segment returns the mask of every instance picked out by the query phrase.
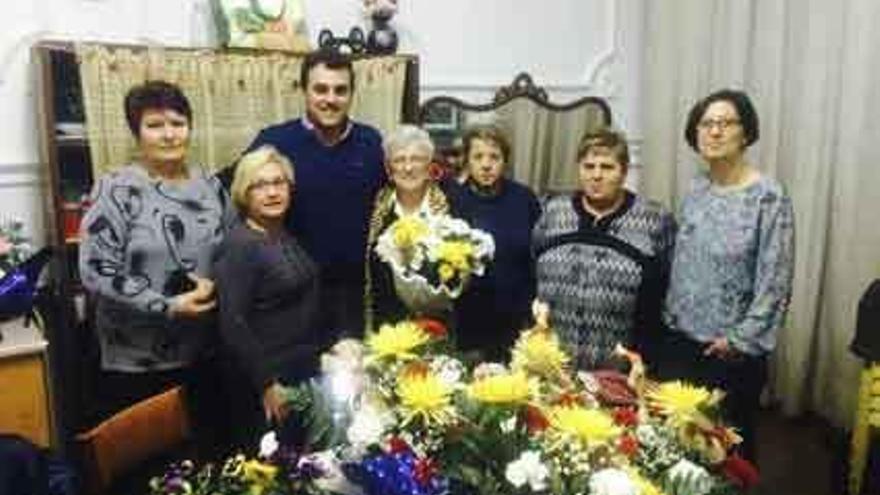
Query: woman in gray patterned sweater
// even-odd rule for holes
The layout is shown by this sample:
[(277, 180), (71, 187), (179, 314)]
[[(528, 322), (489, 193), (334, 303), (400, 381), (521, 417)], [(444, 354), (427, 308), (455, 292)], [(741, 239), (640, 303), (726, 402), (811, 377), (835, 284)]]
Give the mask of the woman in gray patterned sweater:
[(758, 118), (749, 97), (741, 91), (721, 90), (699, 101), (690, 111), (685, 132), (686, 140), (708, 165), (708, 173), (697, 177), (690, 192), (681, 203), (680, 224), (664, 316), (670, 332), (663, 372), (664, 378), (680, 378), (723, 389), (727, 393), (723, 405), (729, 421), (739, 428), (744, 440), (742, 453), (754, 461), (754, 427), (761, 391), (766, 380), (768, 355), (775, 347), (777, 332), (783, 324), (791, 292), (794, 257), (793, 211), (791, 201), (777, 181), (762, 174), (746, 160), (745, 151), (759, 136)]
[(226, 196), (219, 182), (200, 168), (186, 163), (192, 116), (188, 100), (178, 87), (163, 81), (150, 81), (131, 89), (125, 100), (126, 118), (139, 147), (139, 159), (99, 178), (92, 193), (92, 205), (82, 222), (82, 241), (79, 254), (79, 265), (82, 283), (96, 301), (95, 326), (100, 346), (102, 374), (97, 388), (100, 413), (106, 415), (177, 384), (190, 382), (195, 369), (192, 365), (199, 359), (213, 333), (214, 288), (211, 278), (211, 259), (224, 234), (227, 210)]
[(637, 347), (649, 362), (654, 358), (660, 331), (660, 310), (665, 289), (675, 230), (674, 219), (660, 204), (642, 198), (623, 188), (629, 160), (626, 142), (620, 133), (604, 130), (584, 135), (580, 142), (577, 155), (580, 191), (550, 199), (533, 232), (533, 247), (537, 262), (537, 297), (550, 304), (552, 324), (575, 357), (577, 366), (584, 368), (609, 366), (616, 343)]

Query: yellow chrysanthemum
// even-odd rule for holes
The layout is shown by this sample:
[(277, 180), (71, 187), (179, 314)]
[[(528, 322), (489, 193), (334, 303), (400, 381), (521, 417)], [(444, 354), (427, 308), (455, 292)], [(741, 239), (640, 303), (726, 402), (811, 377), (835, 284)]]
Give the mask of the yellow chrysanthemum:
[(555, 406), (549, 411), (548, 418), (551, 428), (567, 437), (576, 439), (589, 448), (606, 443), (620, 435), (620, 428), (616, 426), (612, 418), (607, 414), (597, 409), (589, 409), (579, 406)]
[(490, 376), (477, 381), (471, 384), (468, 389), (470, 396), (476, 400), (482, 402), (497, 404), (519, 404), (524, 403), (530, 398), (530, 389), (528, 380), (524, 373), (514, 373), (510, 374), (502, 374)]
[(640, 476), (633, 476), (632, 479), (634, 479), (638, 489), (638, 495), (666, 495), (661, 489), (651, 482), (644, 478)]
[(719, 394), (713, 393), (706, 388), (695, 386), (679, 381), (663, 383), (648, 394), (649, 401), (664, 414), (668, 415), (674, 419), (686, 421), (702, 416), (701, 410), (707, 407), (711, 407), (717, 404), (721, 397)]
[(470, 270), (470, 260), (474, 253), (474, 246), (470, 243), (466, 241), (451, 240), (447, 240), (440, 243), (437, 249), (437, 258), (439, 262), (451, 265), (456, 270), (465, 272)]
[(421, 239), (429, 233), (428, 227), (422, 219), (415, 215), (405, 216), (397, 220), (393, 225), (393, 237), (396, 246), (401, 249), (407, 249), (412, 247), (418, 243)]
[(249, 495), (261, 495), (269, 488), (278, 472), (278, 467), (263, 463), (257, 460), (251, 460), (244, 463), (243, 467), (244, 479), (251, 483), (249, 493)]
[(512, 365), (513, 369), (526, 371), (544, 376), (555, 376), (562, 372), (570, 359), (562, 349), (555, 335), (548, 331), (529, 331), (523, 333), (516, 343), (512, 353)]
[(367, 336), (367, 346), (371, 352), (374, 359), (390, 358), (403, 359), (410, 359), (416, 357), (413, 351), (430, 340), (430, 336), (418, 325), (410, 321), (404, 321), (395, 325), (385, 324), (381, 326), (378, 332)]
[(416, 418), (420, 418), (427, 424), (446, 424), (455, 416), (451, 404), (452, 389), (435, 375), (430, 373), (410, 373), (402, 375), (399, 379), (396, 391), (405, 415), (403, 425), (407, 424)]

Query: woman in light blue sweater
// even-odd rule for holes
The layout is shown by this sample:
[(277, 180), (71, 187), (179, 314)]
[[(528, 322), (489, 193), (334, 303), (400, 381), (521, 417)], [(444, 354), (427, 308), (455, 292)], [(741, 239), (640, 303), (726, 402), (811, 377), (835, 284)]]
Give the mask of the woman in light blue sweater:
[(748, 163), (744, 152), (759, 136), (758, 118), (749, 97), (741, 91), (723, 90), (712, 94), (697, 103), (690, 112), (685, 134), (688, 143), (708, 165), (708, 172), (696, 178), (692, 189), (682, 203), (664, 319), (669, 328), (668, 341), (662, 374), (667, 378), (680, 378), (723, 389), (727, 394), (723, 405), (729, 422), (738, 428), (743, 437), (742, 454), (754, 461), (754, 429), (761, 391), (766, 381), (767, 357), (775, 348), (777, 332), (783, 325), (790, 298), (794, 258), (794, 233), (792, 204), (780, 184)]

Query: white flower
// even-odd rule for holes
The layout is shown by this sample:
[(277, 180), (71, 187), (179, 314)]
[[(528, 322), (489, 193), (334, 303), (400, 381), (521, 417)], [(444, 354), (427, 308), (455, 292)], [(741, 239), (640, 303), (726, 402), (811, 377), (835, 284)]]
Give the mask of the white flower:
[(277, 450), (279, 446), (276, 433), (275, 431), (270, 431), (261, 438), (259, 450), (259, 457), (265, 459), (270, 458)]
[(501, 422), (499, 426), (500, 426), (500, 430), (504, 433), (509, 433), (513, 432), (516, 426), (517, 420), (515, 414), (506, 420)]
[(446, 355), (438, 355), (431, 361), (430, 366), (431, 372), (437, 376), (442, 383), (450, 387), (455, 388), (461, 386), (461, 380), (466, 370), (462, 362), (456, 359)]
[(297, 467), (301, 467), (305, 464), (311, 464), (316, 466), (322, 474), (320, 478), (314, 479), (315, 486), (325, 492), (344, 495), (362, 495), (363, 491), (359, 486), (352, 483), (345, 477), (340, 467), (340, 463), (332, 451), (327, 450), (311, 454), (301, 459)]
[(673, 495), (704, 495), (710, 492), (714, 488), (714, 483), (710, 474), (706, 469), (682, 457), (667, 473), (665, 488), (667, 492)]
[(637, 495), (639, 491), (638, 487), (626, 472), (613, 468), (606, 468), (595, 473), (590, 477), (589, 486), (591, 495)]
[(369, 406), (365, 406), (355, 412), (351, 424), (347, 430), (346, 434), (349, 442), (354, 450), (361, 452), (365, 451), (368, 447), (379, 443), (382, 439), (388, 419), (384, 413), (375, 407)]
[(506, 479), (514, 486), (518, 488), (528, 484), (532, 491), (541, 491), (547, 489), (547, 479), (549, 476), (549, 470), (547, 466), (541, 462), (540, 453), (536, 451), (524, 451), (518, 459), (509, 463), (506, 468), (505, 473)]

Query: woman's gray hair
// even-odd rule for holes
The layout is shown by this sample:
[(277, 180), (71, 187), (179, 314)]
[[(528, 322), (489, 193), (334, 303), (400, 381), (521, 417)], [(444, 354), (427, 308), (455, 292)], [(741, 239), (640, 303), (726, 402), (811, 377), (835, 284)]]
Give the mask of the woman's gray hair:
[(385, 138), (384, 143), (384, 148), (386, 160), (390, 160), (394, 153), (411, 145), (418, 145), (427, 151), (429, 158), (433, 158), (434, 154), (434, 145), (429, 134), (424, 130), (416, 126), (404, 124), (398, 127)]

